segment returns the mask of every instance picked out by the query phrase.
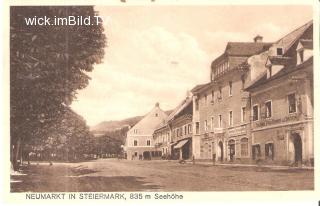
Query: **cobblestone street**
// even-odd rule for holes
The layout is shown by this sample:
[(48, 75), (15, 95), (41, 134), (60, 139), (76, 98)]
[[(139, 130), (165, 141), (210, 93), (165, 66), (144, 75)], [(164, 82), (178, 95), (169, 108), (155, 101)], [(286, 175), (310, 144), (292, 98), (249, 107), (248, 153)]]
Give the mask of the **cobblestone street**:
[(258, 191), (271, 190), (275, 191), (298, 190), (313, 190), (314, 174), (314, 170), (291, 169), (267, 168), (236, 166), (218, 166), (199, 164), (180, 164), (175, 161), (133, 161), (110, 159), (99, 159), (99, 160), (77, 163), (54, 163), (52, 167), (47, 163), (33, 163), (29, 166), (25, 166), (22, 172), (27, 175), (15, 175), (11, 176), (11, 191), (14, 192), (78, 192), (86, 192), (137, 191)]

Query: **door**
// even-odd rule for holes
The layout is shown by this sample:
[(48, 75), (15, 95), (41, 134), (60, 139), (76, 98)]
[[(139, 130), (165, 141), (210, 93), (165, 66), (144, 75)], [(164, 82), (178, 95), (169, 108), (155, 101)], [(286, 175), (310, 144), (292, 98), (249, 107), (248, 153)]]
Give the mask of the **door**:
[(222, 163), (224, 157), (223, 154), (223, 144), (220, 140), (219, 145), (219, 159)]
[(235, 140), (230, 140), (228, 143), (229, 147), (229, 151), (230, 161), (233, 161), (234, 160), (235, 152)]
[(302, 143), (301, 138), (299, 134), (295, 133), (294, 135), (293, 133), (293, 138), (294, 150), (294, 154), (295, 164), (301, 164), (302, 160)]

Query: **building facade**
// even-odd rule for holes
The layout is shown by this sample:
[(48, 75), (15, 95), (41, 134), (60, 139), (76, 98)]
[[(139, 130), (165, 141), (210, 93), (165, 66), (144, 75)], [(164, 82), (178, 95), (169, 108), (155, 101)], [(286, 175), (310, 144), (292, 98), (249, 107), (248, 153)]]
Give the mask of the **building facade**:
[(313, 138), (313, 54), (313, 26), (311, 21), (287, 35), (272, 45), (268, 52), (268, 56), (264, 64), (254, 64), (257, 62), (252, 61), (253, 65), (261, 65), (265, 71), (261, 76), (256, 79), (245, 89), (251, 93), (251, 104), (252, 120), (251, 124), (252, 130), (252, 159), (259, 159), (270, 164), (295, 165), (304, 165), (313, 166), (314, 151), (313, 148), (314, 143)]
[(147, 114), (134, 126), (127, 132), (127, 136), (126, 141), (124, 148), (126, 155), (128, 160), (134, 160), (139, 159), (141, 160), (161, 157), (162, 153), (159, 149), (155, 148), (155, 142), (154, 144), (153, 134), (155, 130), (160, 123), (164, 122), (167, 117), (166, 113), (160, 109), (159, 103), (156, 103), (155, 107)]
[(211, 81), (207, 84), (197, 87), (192, 90), (194, 94), (193, 120), (194, 128), (194, 133), (193, 137), (195, 158), (206, 160), (210, 159), (216, 161), (246, 161), (250, 160), (250, 147), (251, 143), (250, 124), (250, 104), (249, 93), (243, 89), (250, 80), (250, 68), (247, 62), (248, 58), (253, 55), (267, 50), (272, 44), (262, 42), (262, 37), (258, 36), (251, 42), (231, 42), (227, 44), (225, 51), (222, 55), (213, 61), (211, 67)]
[(161, 151), (161, 158), (164, 159), (170, 159), (171, 153), (171, 130), (169, 125), (168, 124), (168, 118), (167, 118), (163, 121), (165, 122), (160, 123), (155, 130), (153, 136), (154, 141), (156, 150)]
[(168, 117), (164, 123), (159, 124), (153, 135), (155, 143), (155, 147), (162, 151), (163, 158), (168, 159), (192, 159), (192, 113), (193, 109), (192, 100), (192, 96), (190, 93), (171, 113)]

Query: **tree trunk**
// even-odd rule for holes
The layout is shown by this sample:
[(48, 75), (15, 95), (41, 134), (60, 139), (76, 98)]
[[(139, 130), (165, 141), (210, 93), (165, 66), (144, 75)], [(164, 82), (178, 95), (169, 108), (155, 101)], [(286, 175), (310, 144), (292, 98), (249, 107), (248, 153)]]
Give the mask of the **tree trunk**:
[(21, 139), (19, 139), (13, 144), (12, 153), (12, 164), (14, 171), (17, 171), (19, 168), (18, 160), (19, 156), (19, 153), (21, 153), (21, 148), (20, 150), (21, 144)]

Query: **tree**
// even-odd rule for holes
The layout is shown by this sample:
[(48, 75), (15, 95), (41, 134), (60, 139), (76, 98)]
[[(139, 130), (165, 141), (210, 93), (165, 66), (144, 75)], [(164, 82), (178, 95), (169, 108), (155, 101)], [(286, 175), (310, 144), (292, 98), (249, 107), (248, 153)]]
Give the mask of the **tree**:
[[(11, 162), (16, 170), (17, 160), (23, 146), (27, 143), (41, 142), (45, 142), (48, 135), (48, 129), (59, 123), (60, 119), (69, 109), (71, 102), (76, 98), (77, 90), (83, 89), (88, 85), (90, 78), (86, 73), (93, 71), (93, 65), (101, 62), (104, 55), (104, 49), (106, 41), (102, 25), (97, 23), (96, 14), (92, 6), (62, 7), (46, 7), (39, 6), (35, 7), (11, 7), (10, 14), (10, 127), (10, 136)], [(58, 17), (81, 16), (85, 17), (90, 16), (93, 24), (90, 26), (81, 25), (67, 26), (31, 26), (26, 24), (25, 18), (34, 16), (54, 19), (54, 16)]]

